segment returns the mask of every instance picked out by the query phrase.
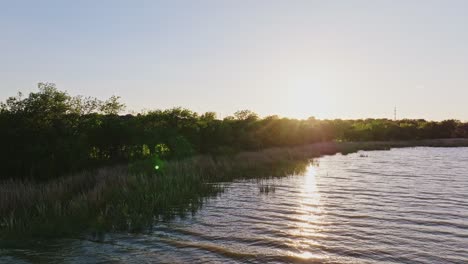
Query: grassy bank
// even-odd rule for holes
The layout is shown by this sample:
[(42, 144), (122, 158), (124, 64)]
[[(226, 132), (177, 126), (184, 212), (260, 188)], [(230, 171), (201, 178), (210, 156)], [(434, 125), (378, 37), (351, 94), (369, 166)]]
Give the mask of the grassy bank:
[(73, 236), (89, 232), (104, 232), (117, 230), (134, 231), (138, 232), (151, 227), (155, 222), (193, 213), (201, 206), (206, 199), (222, 192), (222, 185), (216, 184), (242, 178), (255, 178), (278, 177), (304, 172), (311, 159), (323, 155), (341, 153), (345, 154), (361, 150), (380, 150), (398, 147), (426, 146), (439, 147), (449, 147), (468, 146), (468, 139), (442, 139), (419, 141), (321, 143), (292, 148), (276, 148), (253, 152), (244, 152), (229, 156), (197, 156), (183, 160), (167, 162), (162, 170), (151, 173), (136, 173), (125, 166), (107, 167), (94, 171), (84, 172), (45, 183), (36, 183), (24, 181), (7, 181), (0, 183), (0, 237), (38, 236), (42, 237)]

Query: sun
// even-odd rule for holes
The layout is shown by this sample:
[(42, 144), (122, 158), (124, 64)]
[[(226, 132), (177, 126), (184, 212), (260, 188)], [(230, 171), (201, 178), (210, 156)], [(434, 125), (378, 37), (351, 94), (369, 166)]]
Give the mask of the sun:
[(330, 109), (331, 105), (327, 104), (329, 97), (329, 91), (325, 83), (322, 82), (319, 78), (315, 78), (312, 76), (308, 76), (300, 75), (290, 80), (288, 86), (287, 92), (283, 100), (287, 100), (287, 106), (292, 109), (296, 116), (302, 118), (306, 118), (310, 116), (317, 116), (319, 117), (324, 114)]

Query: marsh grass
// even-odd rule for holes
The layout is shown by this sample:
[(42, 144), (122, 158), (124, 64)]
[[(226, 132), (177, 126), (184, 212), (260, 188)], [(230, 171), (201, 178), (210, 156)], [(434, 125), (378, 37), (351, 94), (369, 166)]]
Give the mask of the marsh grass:
[(261, 184), (260, 186), (259, 184), (259, 189), (260, 193), (265, 194), (274, 193), (276, 189), (276, 186), (275, 185), (267, 184)]
[(86, 232), (105, 232), (117, 230), (140, 232), (151, 227), (156, 221), (165, 221), (177, 216), (182, 217), (196, 212), (207, 198), (215, 196), (223, 191), (223, 187), (214, 182), (227, 182), (237, 178), (278, 177), (305, 171), (307, 161), (299, 162), (288, 160), (275, 160), (273, 155), (262, 157), (258, 154), (250, 153), (231, 157), (216, 158), (208, 156), (199, 156), (184, 160), (168, 162), (163, 171), (137, 174), (130, 172), (126, 166), (109, 167), (89, 172), (84, 172), (46, 183), (8, 181), (0, 184), (0, 236), (7, 237), (27, 236), (54, 237), (73, 236)]
[[(166, 163), (163, 170), (136, 173), (127, 166), (108, 167), (93, 171), (87, 171), (44, 183), (38, 183), (27, 181), (7, 181), (0, 183), (0, 238), (29, 236), (52, 237), (74, 236), (89, 232), (100, 232), (119, 231), (141, 232), (150, 228), (157, 222), (171, 219), (176, 216), (184, 217), (188, 214), (194, 214), (208, 198), (222, 193), (223, 189), (222, 185), (212, 183), (231, 181), (235, 179), (264, 179), (304, 173), (313, 158), (322, 155), (334, 154), (338, 152), (345, 154), (362, 150), (389, 149), (393, 147), (428, 146), (444, 147), (468, 145), (466, 140), (460, 142), (452, 140), (448, 141), (436, 141), (337, 143), (322, 143), (292, 148), (275, 148), (254, 152), (245, 152), (229, 156), (196, 156), (182, 160), (171, 161)], [(260, 186), (260, 193), (275, 192), (275, 186)]]

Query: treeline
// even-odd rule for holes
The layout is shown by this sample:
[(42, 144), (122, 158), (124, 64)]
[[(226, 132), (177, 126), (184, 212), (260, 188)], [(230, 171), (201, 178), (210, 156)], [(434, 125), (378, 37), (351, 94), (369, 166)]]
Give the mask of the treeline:
[(104, 102), (93, 97), (71, 96), (66, 92), (58, 90), (53, 83), (39, 83), (39, 92), (34, 92), (25, 97), (20, 94), (9, 98), (0, 105), (0, 157), (3, 165), (0, 174), (0, 179), (19, 178), (24, 179), (45, 180), (80, 170), (120, 163), (127, 163), (155, 156), (165, 159), (179, 159), (198, 153), (229, 154), (244, 150), (254, 150), (271, 147), (286, 147), (333, 140), (342, 141), (405, 140), (443, 138), (468, 137), (468, 124), (453, 120), (439, 122), (420, 120), (402, 120), (394, 121), (386, 119), (344, 120), (319, 120), (312, 118), (301, 120), (271, 116), (260, 118), (254, 113), (248, 110), (238, 111), (234, 115), (221, 120), (212, 112), (200, 114), (181, 108), (151, 111), (134, 115), (118, 115), (126, 108), (115, 95)]

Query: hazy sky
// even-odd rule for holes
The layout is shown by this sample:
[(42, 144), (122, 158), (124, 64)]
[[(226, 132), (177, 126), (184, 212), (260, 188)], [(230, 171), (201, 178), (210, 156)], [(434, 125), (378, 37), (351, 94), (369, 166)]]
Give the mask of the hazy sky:
[(214, 111), (224, 116), (240, 109), (250, 109), (262, 115), (277, 114), (282, 116), (332, 118), (392, 117), (395, 104), (400, 117), (435, 119), (455, 118), (468, 121), (468, 1), (374, 1), (350, 1), (238, 0), (98, 1), (43, 1), (0, 0), (0, 100), (20, 91), (33, 91), (39, 81), (53, 82), (71, 94), (80, 94), (106, 98), (114, 94), (122, 97), (130, 109), (139, 110), (183, 106), (199, 112)]

